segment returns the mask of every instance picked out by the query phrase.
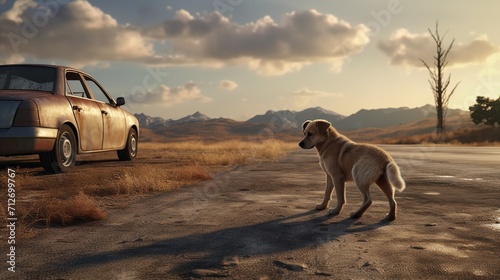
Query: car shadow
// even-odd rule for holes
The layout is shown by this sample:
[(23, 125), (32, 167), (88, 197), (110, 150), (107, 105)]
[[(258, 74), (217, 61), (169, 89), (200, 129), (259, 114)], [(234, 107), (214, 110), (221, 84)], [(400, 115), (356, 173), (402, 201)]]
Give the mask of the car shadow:
[[(18, 157), (8, 157), (0, 158), (0, 170), (14, 169), (16, 170), (20, 169), (24, 169), (32, 173), (32, 175), (39, 176), (49, 175), (53, 175), (52, 173), (44, 171), (42, 165), (38, 159), (38, 157), (34, 157), (20, 156), (22, 157), (16, 156)], [(92, 160), (84, 158), (86, 159), (78, 159), (75, 164), (75, 168), (82, 166), (87, 167), (98, 166), (105, 164), (120, 162), (118, 159), (94, 159)], [(128, 162), (121, 162), (121, 165), (132, 164)]]
[(106, 263), (118, 262), (122, 260), (138, 259), (146, 257), (167, 255), (174, 256), (189, 254), (201, 257), (195, 259), (187, 258), (172, 271), (178, 274), (189, 274), (194, 268), (220, 268), (222, 260), (226, 257), (235, 256), (246, 257), (259, 256), (292, 251), (308, 247), (313, 248), (337, 240), (342, 236), (354, 232), (369, 231), (390, 224), (382, 221), (375, 224), (366, 225), (355, 219), (348, 218), (331, 223), (327, 222), (333, 217), (325, 215), (304, 220), (303, 218), (319, 212), (315, 210), (306, 212), (261, 223), (238, 227), (232, 227), (210, 232), (190, 235), (158, 241), (149, 245), (93, 254), (82, 255), (55, 265), (59, 268), (63, 267), (70, 270), (80, 267), (100, 266)]
[(41, 167), (41, 165), (38, 159), (38, 157), (34, 158), (35, 157), (29, 157), (23, 156), (25, 157), (0, 157), (0, 169), (15, 168), (19, 167), (20, 168), (29, 168), (29, 169)]

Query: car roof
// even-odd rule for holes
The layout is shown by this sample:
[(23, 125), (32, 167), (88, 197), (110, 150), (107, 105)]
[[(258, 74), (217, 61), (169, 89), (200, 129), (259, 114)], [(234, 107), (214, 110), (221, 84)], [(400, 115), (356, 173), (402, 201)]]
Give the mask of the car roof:
[(23, 67), (38, 67), (55, 68), (59, 68), (65, 70), (71, 70), (73, 71), (84, 72), (78, 69), (66, 66), (59, 65), (45, 64), (2, 64), (4, 65), (0, 65), (0, 67), (22, 66)]

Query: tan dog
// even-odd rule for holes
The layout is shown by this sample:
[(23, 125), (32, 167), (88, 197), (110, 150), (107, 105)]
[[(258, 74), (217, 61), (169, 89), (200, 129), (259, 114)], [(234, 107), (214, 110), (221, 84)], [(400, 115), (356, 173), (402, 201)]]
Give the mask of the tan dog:
[(320, 164), (327, 176), (327, 180), (326, 189), (323, 201), (315, 206), (317, 210), (322, 210), (328, 207), (334, 187), (336, 191), (337, 204), (334, 208), (330, 208), (328, 214), (336, 215), (340, 213), (346, 200), (345, 189), (345, 181), (354, 181), (363, 196), (364, 201), (360, 208), (355, 212), (351, 213), (351, 218), (360, 218), (363, 214), (372, 203), (369, 192), (369, 188), (373, 183), (377, 184), (387, 197), (390, 205), (390, 210), (386, 219), (390, 221), (395, 220), (396, 216), (397, 204), (394, 198), (394, 188), (402, 192), (405, 188), (405, 183), (401, 176), (399, 168), (390, 155), (382, 149), (372, 145), (354, 143), (345, 136), (339, 133), (328, 121), (322, 120), (317, 120), (313, 121), (306, 121), (302, 126), (305, 137), (299, 144), (300, 148), (309, 149), (316, 147), (320, 158)]

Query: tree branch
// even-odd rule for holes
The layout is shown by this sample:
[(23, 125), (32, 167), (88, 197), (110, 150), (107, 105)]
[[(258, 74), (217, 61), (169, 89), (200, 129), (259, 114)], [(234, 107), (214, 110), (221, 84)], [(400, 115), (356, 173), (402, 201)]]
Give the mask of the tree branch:
[(447, 113), (447, 107), (451, 97), (455, 92), (456, 89), (460, 82), (457, 83), (449, 93), (448, 91), (451, 80), (451, 75), (450, 73), (446, 79), (442, 78), (445, 76), (444, 72), (449, 63), (448, 56), (455, 43), (455, 39), (453, 39), (446, 49), (443, 49), (443, 41), (448, 33), (448, 30), (441, 36), (439, 32), (439, 22), (436, 20), (435, 33), (432, 32), (430, 28), (428, 29), (429, 33), (436, 45), (436, 52), (433, 58), (434, 58), (433, 69), (423, 59), (419, 58), (419, 59), (427, 69), (430, 77), (428, 81), (433, 94), (436, 107), (438, 121), (437, 128), (438, 133), (444, 132), (445, 126), (445, 120)]

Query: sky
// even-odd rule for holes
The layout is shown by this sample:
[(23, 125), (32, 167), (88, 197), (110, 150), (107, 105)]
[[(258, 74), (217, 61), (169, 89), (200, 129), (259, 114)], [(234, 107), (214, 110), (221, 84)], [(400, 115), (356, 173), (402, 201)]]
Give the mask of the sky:
[(318, 106), (347, 116), (360, 110), (394, 107), (418, 107), (435, 102), (428, 81), (430, 75), (419, 58), (432, 65), (436, 47), (428, 30), (435, 31), (437, 21), (446, 47), (454, 40), (445, 74), (451, 74), (451, 86), (460, 82), (448, 106), (468, 110), (478, 95), (496, 98), (500, 95), (500, 40), (498, 12), (500, 8), (500, 1), (410, 0), (335, 1), (273, 0), (207, 0), (145, 1), (123, 0), (96, 1), (70, 0), (0, 0), (0, 63), (42, 63), (66, 65), (78, 68), (94, 76), (114, 98), (122, 96), (127, 100), (126, 109), (134, 113), (144, 113), (150, 116), (177, 119), (198, 111), (215, 118), (220, 117), (245, 120), (269, 110), (300, 110)]

